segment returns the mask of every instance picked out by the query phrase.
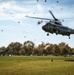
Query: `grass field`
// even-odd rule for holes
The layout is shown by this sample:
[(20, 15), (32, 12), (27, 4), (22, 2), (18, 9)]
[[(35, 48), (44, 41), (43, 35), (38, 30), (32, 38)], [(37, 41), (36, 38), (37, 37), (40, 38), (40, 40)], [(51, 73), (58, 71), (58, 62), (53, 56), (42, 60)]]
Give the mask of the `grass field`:
[[(0, 59), (0, 75), (74, 75), (74, 57), (68, 57), (64, 58), (66, 57), (61, 57), (59, 56), (60, 57), (56, 56), (58, 57), (50, 56), (30, 56), (32, 57), (28, 56), (10, 56), (12, 57), (5, 56), (1, 56)], [(51, 62), (51, 59), (53, 59), (53, 62)]]

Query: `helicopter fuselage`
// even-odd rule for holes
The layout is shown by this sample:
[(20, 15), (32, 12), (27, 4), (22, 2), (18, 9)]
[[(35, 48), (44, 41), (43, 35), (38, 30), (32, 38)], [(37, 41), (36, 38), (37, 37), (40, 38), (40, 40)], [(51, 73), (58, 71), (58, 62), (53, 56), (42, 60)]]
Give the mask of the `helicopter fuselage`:
[(74, 34), (74, 29), (68, 28), (70, 27), (63, 26), (63, 25), (59, 23), (60, 24), (50, 22), (46, 23), (43, 27), (42, 25), (42, 28), (44, 31), (49, 33), (49, 32), (53, 34), (54, 33), (64, 35), (70, 36), (70, 34)]

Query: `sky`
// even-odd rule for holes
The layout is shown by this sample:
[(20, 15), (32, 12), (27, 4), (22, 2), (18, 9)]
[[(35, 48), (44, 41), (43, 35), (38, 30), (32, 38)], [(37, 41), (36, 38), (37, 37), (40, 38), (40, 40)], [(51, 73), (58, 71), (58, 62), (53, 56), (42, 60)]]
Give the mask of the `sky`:
[(71, 35), (70, 37), (71, 39), (68, 38), (68, 36), (57, 35), (55, 34), (50, 34), (48, 37), (46, 32), (42, 30), (42, 26), (46, 24), (47, 20), (43, 21), (44, 22), (39, 25), (38, 26), (37, 22), (42, 20), (39, 19), (37, 19), (29, 18), (25, 17), (26, 15), (34, 17), (38, 17), (45, 18), (53, 19), (50, 13), (49, 14), (49, 10), (51, 10), (55, 16), (55, 17), (59, 19), (63, 20), (65, 21), (61, 23), (65, 26), (67, 26), (74, 29), (74, 0), (47, 0), (47, 2), (44, 1), (46, 0), (39, 0), (39, 2), (36, 1), (38, 0), (0, 0), (0, 47), (4, 46), (8, 46), (11, 42), (19, 42), (23, 44), (25, 41), (29, 40), (33, 42), (37, 45), (41, 44), (43, 40), (44, 44), (45, 43), (60, 44), (58, 43), (64, 42), (70, 46), (70, 47), (74, 47), (74, 35)]

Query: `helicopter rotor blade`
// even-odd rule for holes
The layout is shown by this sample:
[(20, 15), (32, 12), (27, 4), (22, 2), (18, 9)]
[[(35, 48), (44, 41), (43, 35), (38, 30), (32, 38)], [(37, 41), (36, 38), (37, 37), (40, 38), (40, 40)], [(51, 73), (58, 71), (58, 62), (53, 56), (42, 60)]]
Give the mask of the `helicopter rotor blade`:
[(53, 20), (51, 19), (45, 18), (33, 17), (29, 16), (25, 16), (25, 17), (32, 18), (38, 19), (49, 20)]
[(57, 20), (53, 14), (52, 11), (49, 10), (50, 13), (55, 20)]

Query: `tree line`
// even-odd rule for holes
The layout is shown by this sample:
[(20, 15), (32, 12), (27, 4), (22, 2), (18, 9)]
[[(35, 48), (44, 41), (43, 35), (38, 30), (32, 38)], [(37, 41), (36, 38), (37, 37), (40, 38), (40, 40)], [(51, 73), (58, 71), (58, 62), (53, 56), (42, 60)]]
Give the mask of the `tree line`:
[(62, 42), (58, 44), (45, 43), (43, 42), (37, 46), (35, 46), (35, 44), (31, 41), (26, 41), (22, 44), (18, 42), (12, 42), (6, 47), (2, 46), (4, 47), (0, 47), (0, 50), (2, 50), (4, 51), (0, 53), (0, 55), (19, 55), (32, 56), (30, 55), (42, 56), (53, 55), (58, 56), (61, 55), (61, 56), (65, 55), (63, 56), (72, 55), (74, 54), (74, 48), (72, 48), (67, 44), (63, 42)]

